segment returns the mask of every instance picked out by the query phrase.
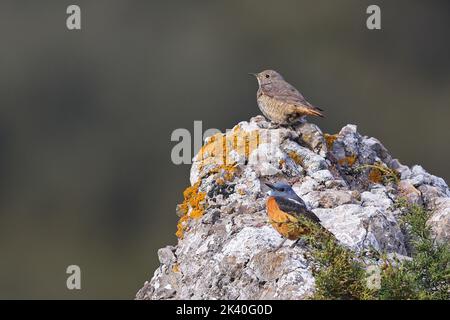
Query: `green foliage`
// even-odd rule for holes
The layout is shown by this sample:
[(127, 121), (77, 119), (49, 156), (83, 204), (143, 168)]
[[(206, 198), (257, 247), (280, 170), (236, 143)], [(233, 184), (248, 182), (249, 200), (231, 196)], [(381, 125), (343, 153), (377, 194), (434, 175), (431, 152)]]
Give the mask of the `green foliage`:
[(421, 206), (410, 204), (403, 200), (400, 200), (397, 205), (404, 211), (402, 222), (410, 238), (410, 242), (412, 249), (412, 260), (390, 262), (385, 259), (384, 264), (381, 281), (381, 288), (379, 292), (380, 299), (450, 299), (450, 250), (448, 244), (437, 244), (432, 237), (430, 228), (426, 223), (429, 217), (429, 213)]
[(380, 289), (372, 289), (367, 286), (367, 279), (368, 275), (363, 264), (356, 254), (338, 243), (334, 236), (322, 227), (308, 221), (301, 221), (313, 231), (306, 239), (311, 249), (312, 255), (316, 264), (313, 273), (315, 277), (316, 289), (313, 299), (394, 299), (398, 300), (411, 299), (450, 299), (450, 252), (448, 244), (438, 244), (434, 242), (430, 228), (426, 223), (430, 214), (422, 207), (410, 204), (401, 199), (396, 205), (403, 210), (402, 224), (408, 236), (412, 251), (412, 259), (400, 261), (396, 258), (387, 259), (385, 255), (380, 256), (382, 261)]
[(381, 162), (376, 162), (373, 164), (369, 164), (361, 165), (355, 169), (360, 172), (365, 169), (370, 169), (368, 176), (370, 182), (377, 183), (381, 183), (386, 184), (393, 183), (398, 184), (400, 180), (400, 176), (397, 171), (388, 167)]
[(347, 300), (354, 299), (372, 299), (372, 291), (367, 288), (366, 281), (366, 272), (361, 262), (357, 260), (356, 255), (350, 250), (339, 244), (332, 234), (322, 227), (305, 219), (304, 223), (310, 228), (312, 232), (306, 239), (312, 249), (312, 253), (316, 266), (313, 270), (315, 278), (316, 291), (312, 298), (321, 300), (342, 299)]
[(343, 299), (347, 300), (352, 299), (364, 300), (372, 298), (372, 292), (368, 288), (366, 284), (366, 273), (361, 263), (356, 258), (353, 252), (329, 239), (321, 250), (315, 250), (313, 254), (317, 263), (319, 264), (319, 269), (314, 273), (316, 288), (314, 299)]
[(395, 262), (400, 264), (397, 266), (395, 266), (389, 261), (385, 260), (383, 268), (381, 275), (381, 287), (378, 293), (379, 299), (384, 300), (400, 300), (411, 299), (414, 295), (417, 290), (414, 278), (407, 268), (399, 261)]

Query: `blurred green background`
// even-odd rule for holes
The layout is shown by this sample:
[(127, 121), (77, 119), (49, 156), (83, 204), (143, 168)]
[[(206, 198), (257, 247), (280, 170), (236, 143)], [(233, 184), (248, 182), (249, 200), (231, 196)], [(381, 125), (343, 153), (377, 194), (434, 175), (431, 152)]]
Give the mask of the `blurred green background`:
[[(361, 133), (379, 138), (396, 158), (409, 165), (419, 163), (432, 173), (449, 180), (450, 58), (450, 1), (323, 1), (125, 1), (107, 0), (85, 1), (3, 1), (0, 8), (0, 298), (131, 298), (158, 266), (156, 250), (167, 244), (175, 244), (175, 205), (182, 200), (182, 190), (188, 185), (189, 165), (172, 165), (170, 153), (175, 143), (170, 141), (171, 132), (178, 127), (193, 130), (193, 120), (203, 120), (203, 128), (226, 129), (259, 113), (255, 101), (256, 81), (246, 74), (268, 68), (277, 69), (312, 102), (326, 109), (326, 119), (312, 119), (326, 132), (334, 133), (347, 123), (356, 123)], [(382, 9), (382, 31), (366, 30), (366, 7), (375, 2)], [(75, 2), (82, 11), (82, 31), (66, 30), (66, 7)], [(78, 264), (82, 271), (82, 291), (66, 290), (66, 266)]]

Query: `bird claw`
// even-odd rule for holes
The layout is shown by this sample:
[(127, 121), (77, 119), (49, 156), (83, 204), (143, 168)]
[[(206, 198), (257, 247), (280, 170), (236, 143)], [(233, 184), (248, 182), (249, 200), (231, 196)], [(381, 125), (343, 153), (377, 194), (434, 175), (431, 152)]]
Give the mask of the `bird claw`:
[(278, 129), (282, 127), (281, 124), (274, 123), (270, 123), (270, 126), (269, 124), (268, 129)]

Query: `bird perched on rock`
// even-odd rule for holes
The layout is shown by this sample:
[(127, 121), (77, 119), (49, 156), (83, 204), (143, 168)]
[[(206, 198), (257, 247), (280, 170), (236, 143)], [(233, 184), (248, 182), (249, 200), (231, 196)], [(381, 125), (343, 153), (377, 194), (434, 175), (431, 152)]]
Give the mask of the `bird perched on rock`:
[(293, 123), (303, 116), (310, 115), (324, 117), (321, 111), (323, 110), (310, 104), (297, 89), (284, 80), (282, 76), (277, 72), (273, 70), (266, 70), (259, 73), (250, 73), (257, 78), (259, 86), (257, 93), (257, 103), (264, 116), (273, 122), (278, 124), (285, 125)]
[(280, 182), (274, 184), (264, 183), (271, 189), (268, 193), (269, 197), (266, 204), (269, 221), (273, 228), (281, 234), (285, 239), (279, 246), (277, 249), (281, 247), (286, 239), (293, 240), (298, 240), (303, 235), (307, 235), (311, 233), (311, 225), (306, 222), (316, 223), (320, 225), (320, 220), (313, 212), (308, 209), (303, 201), (288, 184)]

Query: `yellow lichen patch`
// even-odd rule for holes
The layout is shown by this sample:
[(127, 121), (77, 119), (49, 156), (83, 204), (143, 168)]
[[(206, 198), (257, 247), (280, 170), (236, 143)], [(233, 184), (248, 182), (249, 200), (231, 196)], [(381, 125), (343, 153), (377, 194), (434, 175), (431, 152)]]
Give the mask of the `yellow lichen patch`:
[(325, 133), (324, 136), (325, 142), (326, 140), (327, 149), (330, 150), (332, 149), (334, 143), (337, 139), (338, 135), (336, 134), (333, 135)]
[(234, 151), (248, 159), (252, 151), (254, 151), (260, 144), (260, 134), (259, 130), (247, 131), (242, 130), (240, 126), (237, 126), (233, 129), (225, 134), (219, 133), (209, 138), (208, 142), (201, 148), (196, 158), (198, 160), (204, 165), (212, 163), (215, 164), (223, 164), (227, 165), (232, 163), (234, 161), (230, 156), (230, 152)]
[(191, 211), (189, 215), (191, 218), (196, 219), (201, 218), (203, 214), (203, 209), (195, 209)]
[(339, 165), (345, 165), (349, 167), (353, 166), (355, 163), (357, 159), (357, 155), (350, 155), (352, 156), (347, 156), (343, 158), (338, 160)]
[(182, 238), (185, 228), (186, 230), (188, 219), (191, 218), (198, 219), (203, 215), (204, 211), (204, 201), (206, 197), (206, 192), (199, 192), (200, 181), (191, 186), (186, 188), (183, 194), (184, 199), (182, 203), (178, 207), (178, 211), (181, 216), (177, 225), (177, 230), (176, 234), (178, 238)]
[(178, 207), (182, 215), (186, 215), (189, 211), (189, 207), (193, 207), (197, 205), (198, 203), (198, 197), (196, 196), (198, 193), (198, 188), (200, 184), (200, 181), (195, 184), (187, 188), (183, 191), (183, 196), (184, 200)]
[(298, 165), (302, 165), (303, 162), (301, 157), (297, 153), (293, 151), (289, 151), (288, 154), (291, 159)]
[(182, 239), (183, 237), (184, 231), (187, 225), (187, 220), (190, 218), (186, 215), (180, 218), (177, 225), (177, 230), (175, 234), (179, 239)]
[(179, 267), (179, 266), (176, 262), (172, 267), (172, 271), (175, 273), (179, 273), (180, 272)]

